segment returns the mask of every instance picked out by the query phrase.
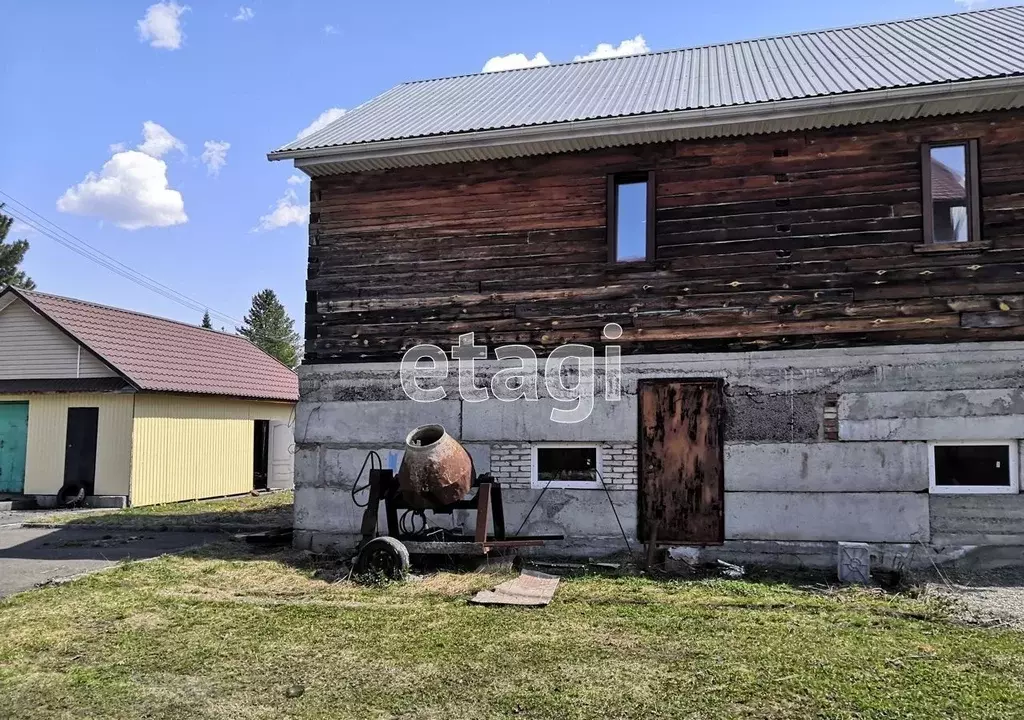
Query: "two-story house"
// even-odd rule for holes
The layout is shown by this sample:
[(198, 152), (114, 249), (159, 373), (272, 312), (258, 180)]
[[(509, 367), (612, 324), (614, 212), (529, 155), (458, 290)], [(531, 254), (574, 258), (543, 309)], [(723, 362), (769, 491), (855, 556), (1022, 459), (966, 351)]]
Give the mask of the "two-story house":
[[(622, 547), (617, 518), (633, 541), (706, 546), (706, 553), (739, 559), (834, 564), (838, 540), (870, 543), (879, 562), (890, 566), (981, 553), (988, 559), (1021, 561), (1024, 554), (1021, 438), (1024, 438), (1024, 7), (965, 13), (655, 53), (399, 84), (314, 133), (271, 152), (311, 177), (305, 359), (297, 414), (296, 541), (306, 546), (353, 543), (359, 532), (359, 512), (349, 492), (369, 449), (394, 459), (413, 426), (439, 422), (470, 450), (478, 471), (490, 471), (505, 487), (509, 526), (526, 532), (564, 534), (563, 551), (593, 554)], [(418, 385), (434, 390), (432, 403), (408, 398), (398, 363), (417, 346), (436, 345), (449, 355), (418, 366), (433, 368)], [(594, 348), (596, 373), (558, 363), (552, 379), (545, 360), (568, 342)], [(497, 348), (539, 358), (532, 381), (505, 384)], [(575, 423), (553, 420), (552, 409), (577, 409), (592, 385), (596, 399)], [(467, 333), (485, 350), (454, 351), (477, 360), (460, 381), (452, 348), (466, 348)]]

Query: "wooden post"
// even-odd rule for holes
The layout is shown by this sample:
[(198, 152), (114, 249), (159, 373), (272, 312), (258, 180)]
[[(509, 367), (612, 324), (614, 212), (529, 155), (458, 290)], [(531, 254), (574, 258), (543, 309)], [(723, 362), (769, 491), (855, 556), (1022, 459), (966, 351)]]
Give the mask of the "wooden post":
[(506, 540), (506, 532), (501, 485), (498, 483), (493, 483), (491, 491), (491, 510), (493, 517), (493, 533), (496, 540)]
[(650, 524), (650, 528), (647, 545), (646, 570), (649, 572), (655, 563), (656, 558), (658, 525), (657, 520), (653, 520)]
[(477, 500), (478, 498), (476, 525), (475, 538), (475, 542), (479, 543), (483, 543), (487, 541), (488, 518), (490, 511), (491, 490), (492, 484), (489, 482), (479, 484)]

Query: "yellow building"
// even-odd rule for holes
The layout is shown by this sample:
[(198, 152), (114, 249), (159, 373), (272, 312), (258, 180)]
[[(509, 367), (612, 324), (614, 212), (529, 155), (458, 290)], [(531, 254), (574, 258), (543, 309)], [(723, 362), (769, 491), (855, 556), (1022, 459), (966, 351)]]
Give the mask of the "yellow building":
[(43, 505), (84, 492), (87, 503), (97, 505), (142, 505), (245, 493), (255, 489), (293, 486), (294, 406), (299, 394), (296, 374), (241, 337), (147, 315), (56, 296), (10, 288), (0, 293), (0, 495), (34, 496)]

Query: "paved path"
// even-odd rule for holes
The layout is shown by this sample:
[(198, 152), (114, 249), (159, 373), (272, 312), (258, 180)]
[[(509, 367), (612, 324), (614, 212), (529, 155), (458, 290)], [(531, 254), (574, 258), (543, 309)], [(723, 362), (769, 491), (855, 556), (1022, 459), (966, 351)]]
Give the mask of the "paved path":
[[(178, 532), (111, 532), (103, 529), (27, 528), (8, 525), (0, 518), (0, 597), (30, 589), (43, 582), (62, 579), (111, 566), (124, 559), (142, 559), (179, 551), (225, 538), (222, 534)], [(19, 520), (6, 520), (9, 524)]]

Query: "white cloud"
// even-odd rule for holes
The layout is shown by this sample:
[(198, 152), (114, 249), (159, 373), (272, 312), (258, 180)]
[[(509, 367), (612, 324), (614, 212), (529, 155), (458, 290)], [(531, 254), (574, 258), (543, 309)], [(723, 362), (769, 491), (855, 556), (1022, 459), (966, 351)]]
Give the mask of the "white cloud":
[(136, 22), (141, 41), (148, 41), (152, 47), (164, 49), (175, 50), (180, 48), (184, 38), (181, 26), (181, 15), (191, 8), (187, 6), (178, 5), (174, 0), (152, 4), (147, 10), (144, 18)]
[(25, 239), (35, 235), (36, 231), (34, 227), (19, 220), (14, 220), (9, 230), (8, 240), (14, 240)]
[(329, 35), (333, 35), (338, 34), (338, 30), (332, 25), (328, 24), (323, 27), (324, 34)]
[(205, 141), (204, 146), (204, 150), (200, 157), (202, 162), (206, 165), (209, 174), (215, 176), (219, 175), (220, 170), (226, 163), (226, 156), (231, 144), (225, 141)]
[(336, 107), (332, 107), (320, 114), (313, 122), (298, 133), (295, 139), (300, 139), (317, 131), (322, 129), (345, 114), (346, 110)]
[[(178, 149), (183, 155), (186, 151), (185, 144), (160, 125), (151, 121), (144, 121), (143, 128), (144, 142), (137, 146), (137, 150), (158, 159), (172, 149)], [(117, 144), (111, 147), (112, 151), (117, 152), (114, 148), (119, 146), (123, 149), (123, 144)]]
[(252, 8), (244, 6), (240, 6), (237, 14), (233, 18), (234, 21), (245, 22), (253, 19), (254, 15)]
[(528, 58), (524, 53), (514, 53), (503, 56), (495, 56), (488, 60), (483, 67), (482, 72), (491, 72), (523, 68), (538, 66), (545, 66), (551, 64), (542, 52), (538, 52), (532, 59)]
[(296, 185), (303, 184), (307, 180), (306, 176), (298, 174), (293, 174), (287, 180), (288, 185)]
[(271, 212), (260, 217), (257, 225), (252, 232), (268, 231), (294, 224), (304, 224), (308, 221), (309, 213), (309, 205), (298, 205), (298, 197), (294, 190), (288, 189), (283, 196), (279, 199)]
[(68, 189), (57, 201), (57, 208), (60, 212), (99, 217), (125, 229), (132, 230), (149, 227), (165, 227), (188, 222), (181, 193), (168, 187), (166, 162), (136, 149), (116, 153), (105, 163), (99, 173), (89, 172), (82, 182)]
[(117, 142), (119, 143), (114, 143), (109, 146), (110, 153), (115, 153), (122, 152), (127, 149), (127, 144), (123, 142)]
[(617, 47), (609, 43), (599, 43), (594, 50), (585, 55), (578, 55), (574, 57), (574, 61), (580, 61), (643, 54), (651, 51), (641, 33), (633, 38), (621, 41)]

